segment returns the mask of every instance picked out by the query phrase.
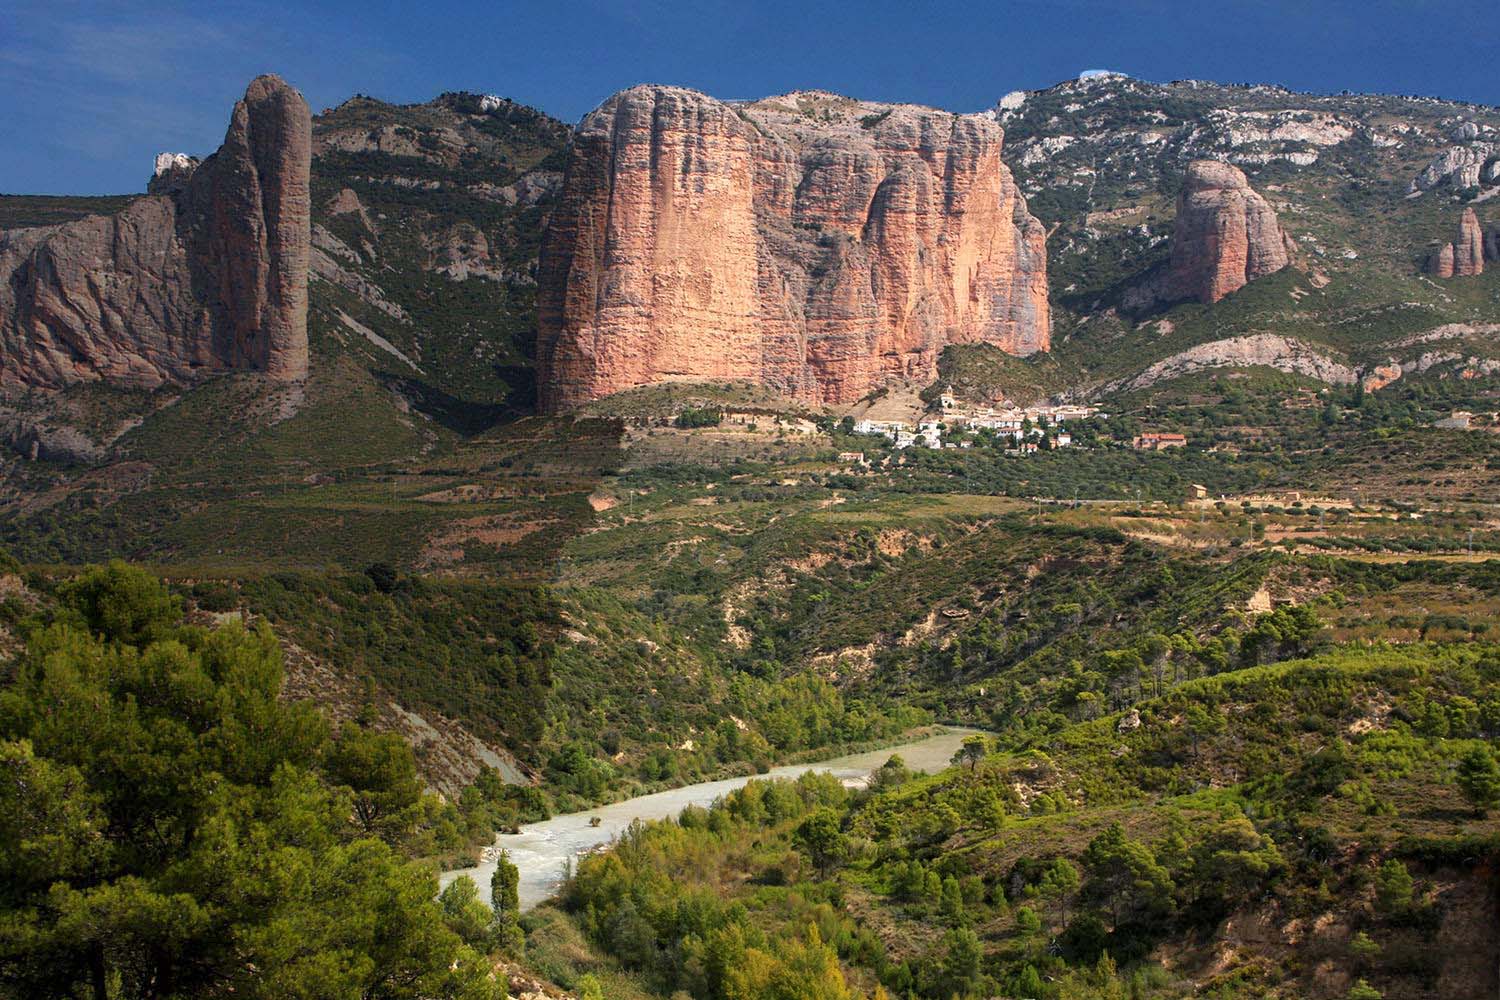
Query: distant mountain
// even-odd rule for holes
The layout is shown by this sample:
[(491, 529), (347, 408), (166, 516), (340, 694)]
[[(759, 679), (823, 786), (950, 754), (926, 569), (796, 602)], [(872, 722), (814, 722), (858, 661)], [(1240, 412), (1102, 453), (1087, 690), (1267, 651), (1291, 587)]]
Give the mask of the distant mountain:
[[(1294, 93), (1280, 88), (1144, 82), (1108, 73), (1002, 98), (991, 111), (969, 117), (806, 92), (740, 106), (693, 95), (693, 116), (713, 116), (719, 132), (667, 132), (613, 99), (575, 134), (543, 113), (494, 96), (450, 92), (422, 105), (392, 105), (361, 95), (312, 118), (306, 378), (276, 382), (252, 371), (128, 387), (115, 380), (57, 390), (12, 389), (0, 403), (0, 437), (25, 458), (0, 488), (9, 540), (34, 558), (169, 557), (207, 553), (233, 565), (276, 547), (314, 565), (361, 565), (368, 554), (415, 566), (542, 565), (547, 533), (574, 531), (598, 476), (621, 461), (607, 423), (576, 431), (517, 422), (548, 401), (559, 407), (643, 381), (758, 381), (796, 410), (879, 391), (886, 380), (952, 383), (961, 396), (991, 399), (1096, 398), (1123, 409), (1170, 413), (1212, 376), (1268, 372), (1331, 386), (1462, 385), (1439, 394), (1455, 408), (1478, 406), (1500, 365), (1499, 237), (1500, 110), (1428, 99)], [(741, 335), (715, 325), (731, 217), (705, 211), (707, 192), (754, 178), (744, 222), (758, 247), (739, 254)], [(393, 478), (435, 468), (488, 477), (482, 495), (508, 498), (481, 518), (453, 503), (378, 507)], [(89, 212), (131, 213), (147, 199), (0, 198), (3, 241), (33, 240), (34, 225), (90, 225)], [(325, 484), (367, 483), (355, 504), (371, 520), (412, 515), (413, 524), (348, 547), (327, 534), (352, 516)], [(268, 499), (298, 483), (321, 517), (295, 520), (303, 540), (283, 538), (288, 523)], [(668, 137), (682, 174), (631, 172), (610, 161), (613, 135), (633, 157), (664, 156)], [(207, 527), (225, 504), (255, 506), (246, 534), (230, 544)], [(1429, 265), (1445, 244), (1464, 245), (1467, 274), (1446, 277)], [(443, 495), (460, 482), (425, 489), (410, 477), (412, 496)], [(1010, 198), (1011, 213), (980, 211), (990, 196)], [(1023, 263), (1045, 231), (1046, 262)], [(588, 413), (629, 415), (603, 398)], [(741, 177), (726, 167), (736, 156), (755, 168)], [(565, 454), (542, 453), (568, 440), (587, 442)], [(631, 94), (690, 94), (670, 88), (640, 88)], [(559, 517), (550, 489), (570, 497)]]
[[(1006, 131), (1007, 158), (1034, 211), (1049, 228), (1049, 274), (1055, 323), (1052, 386), (1093, 393), (1130, 380), (1182, 352), (1221, 353), (1229, 366), (1251, 362), (1236, 347), (1244, 337), (1266, 334), (1286, 337), (1342, 367), (1363, 371), (1394, 364), (1409, 374), (1434, 367), (1432, 343), (1443, 342), (1444, 369), (1455, 372), (1500, 355), (1492, 336), (1476, 331), (1500, 316), (1500, 294), (1492, 275), (1434, 282), (1421, 274), (1430, 255), (1456, 231), (1464, 206), (1472, 206), (1487, 229), (1500, 229), (1500, 157), (1500, 109), (1416, 97), (1300, 94), (1273, 86), (1233, 86), (1195, 81), (1155, 84), (1109, 73), (1003, 98), (995, 110)], [(1275, 211), (1295, 250), (1295, 264), (1212, 305), (1141, 308), (1141, 288), (1174, 263), (1172, 234), (1188, 165), (1213, 159), (1238, 167)], [(1265, 361), (1286, 367), (1270, 353)]]

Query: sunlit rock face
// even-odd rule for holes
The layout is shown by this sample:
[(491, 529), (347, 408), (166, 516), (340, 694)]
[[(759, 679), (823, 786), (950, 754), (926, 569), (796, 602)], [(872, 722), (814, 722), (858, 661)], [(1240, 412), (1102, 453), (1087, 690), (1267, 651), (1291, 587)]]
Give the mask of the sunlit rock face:
[(1483, 273), (1486, 259), (1493, 261), (1500, 260), (1500, 225), (1486, 234), (1473, 207), (1466, 207), (1461, 215), (1455, 239), (1451, 242), (1442, 244), (1428, 259), (1426, 270), (1430, 276), (1441, 278), (1476, 276)]
[(991, 115), (955, 115), (925, 108), (859, 102), (823, 93), (798, 93), (735, 105), (680, 88), (642, 86), (617, 94), (584, 119), (574, 137), (561, 196), (544, 241), (539, 274), (539, 383), (543, 407), (556, 412), (633, 386), (676, 380), (750, 380), (813, 403), (850, 403), (889, 378), (931, 379), (946, 344), (983, 341), (1019, 355), (1050, 347), (1044, 229), (1031, 215), (1001, 159), (1003, 132)]
[(1178, 198), (1166, 297), (1171, 300), (1195, 299), (1211, 305), (1251, 281), (1286, 267), (1292, 256), (1291, 245), (1270, 203), (1250, 186), (1243, 172), (1230, 164), (1209, 160), (1190, 162), (1182, 191)]

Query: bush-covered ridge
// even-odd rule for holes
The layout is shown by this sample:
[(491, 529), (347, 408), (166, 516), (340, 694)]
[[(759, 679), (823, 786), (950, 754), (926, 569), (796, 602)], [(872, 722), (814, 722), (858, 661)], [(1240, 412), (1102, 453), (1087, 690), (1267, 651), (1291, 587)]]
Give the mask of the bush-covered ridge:
[[(750, 786), (710, 810), (634, 831), (609, 855), (582, 863), (561, 900), (594, 944), (661, 993), (681, 988), (698, 997), (742, 997), (741, 970), (763, 968), (770, 981), (814, 947), (827, 964), (828, 995), (1103, 997), (1177, 997), (1194, 990), (1222, 997), (1480, 995), (1492, 973), (1479, 941), (1493, 935), (1480, 859), (1500, 852), (1500, 826), (1484, 812), (1500, 802), (1500, 774), (1488, 743), (1500, 730), (1500, 657), (1490, 648), (1428, 647), (1396, 651), (1347, 651), (1190, 682), (1133, 712), (1076, 725), (1033, 747), (1010, 741), (939, 776), (912, 779), (895, 760), (860, 794), (806, 779), (797, 786)], [(1268, 927), (1266, 935), (1248, 936), (1233, 929), (1244, 924)]]
[(26, 623), (24, 651), (7, 671), (0, 704), (0, 990), (12, 996), (361, 996), (502, 997), (482, 935), (465, 942), (438, 905), (435, 873), (410, 858), (462, 837), (460, 811), (422, 792), (409, 746), (348, 723), (335, 734), (315, 706), (281, 701), (281, 653), (270, 630), (183, 625), (180, 602), (149, 575), (117, 563), (88, 572), (58, 588), (55, 614)]

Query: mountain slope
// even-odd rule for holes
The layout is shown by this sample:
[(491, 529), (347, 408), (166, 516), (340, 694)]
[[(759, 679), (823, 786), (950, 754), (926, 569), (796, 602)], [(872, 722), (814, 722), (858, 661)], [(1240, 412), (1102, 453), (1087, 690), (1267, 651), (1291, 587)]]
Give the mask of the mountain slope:
[[(1423, 266), (1436, 243), (1451, 239), (1463, 205), (1472, 204), (1485, 222), (1500, 225), (1500, 212), (1486, 204), (1500, 188), (1491, 143), (1500, 132), (1500, 110), (1421, 98), (1300, 94), (1270, 86), (1237, 87), (1194, 81), (1159, 84), (1108, 75), (1063, 83), (1048, 90), (1008, 95), (997, 108), (1018, 182), (1049, 229), (1052, 298), (1058, 317), (1055, 357), (1075, 391), (1137, 376), (1152, 364), (1203, 344), (1264, 332), (1289, 337), (1360, 371), (1394, 360), (1411, 362), (1408, 340), (1449, 324), (1484, 325), (1500, 314), (1500, 288), (1492, 275), (1437, 283), (1423, 276)], [(1143, 315), (1129, 313), (1130, 294), (1167, 260), (1175, 199), (1191, 160), (1221, 159), (1244, 169), (1254, 188), (1271, 200), (1301, 259), (1293, 269), (1260, 280), (1212, 307), (1191, 304)], [(1497, 357), (1488, 342), (1473, 353), (1482, 360)], [(1478, 170), (1454, 166), (1478, 160)]]
[(546, 216), (558, 188), (567, 128), (538, 111), (498, 98), (454, 92), (422, 105), (395, 106), (359, 96), (319, 115), (314, 122), (314, 297), (315, 330), (399, 385), (414, 401), (465, 429), (504, 412), (527, 411), (535, 400), (529, 365), (533, 351), (536, 259)]

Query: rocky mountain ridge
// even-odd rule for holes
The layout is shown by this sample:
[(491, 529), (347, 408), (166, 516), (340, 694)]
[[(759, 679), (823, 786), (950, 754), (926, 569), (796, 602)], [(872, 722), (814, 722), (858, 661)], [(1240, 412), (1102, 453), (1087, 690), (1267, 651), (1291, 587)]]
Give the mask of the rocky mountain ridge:
[[(1237, 87), (1197, 82), (1153, 84), (1115, 74), (1005, 97), (991, 113), (961, 117), (804, 91), (758, 102), (721, 103), (728, 129), (753, 131), (744, 142), (773, 151), (762, 174), (766, 192), (783, 166), (794, 216), (755, 210), (755, 229), (776, 235), (743, 289), (761, 309), (765, 285), (776, 311), (768, 348), (721, 337), (709, 353), (692, 346), (601, 368), (600, 391), (616, 376), (633, 383), (628, 365), (658, 366), (666, 379), (712, 379), (743, 369), (805, 402), (839, 403), (814, 373), (836, 387), (928, 378), (952, 328), (961, 343), (975, 328), (954, 324), (962, 297), (930, 247), (957, 248), (959, 236), (922, 228), (948, 211), (948, 190), (925, 180), (926, 223), (887, 202), (907, 181), (932, 171), (920, 142), (893, 155), (924, 166), (877, 180), (849, 164), (869, 163), (879, 135), (925, 120), (938, 136), (958, 122), (975, 137), (1005, 128), (1002, 155), (1030, 217), (1050, 228), (1044, 274), (1022, 268), (1009, 302), (1046, 308), (1050, 354), (1023, 363), (1056, 391), (1077, 397), (1103, 391), (1195, 346), (1270, 332), (1365, 370), (1402, 358), (1385, 344), (1450, 324), (1484, 324), (1488, 274), (1439, 288), (1421, 276), (1432, 246), (1452, 240), (1454, 212), (1474, 208), (1487, 252), (1500, 237), (1481, 160), (1478, 188), (1462, 187), (1468, 174), (1425, 171), (1455, 149), (1474, 151), (1500, 133), (1500, 116), (1490, 109), (1422, 99), (1296, 93), (1275, 87)], [(562, 194), (571, 129), (539, 112), (491, 95), (449, 93), (425, 104), (393, 105), (360, 95), (316, 116), (312, 131), (309, 333), (312, 355), (374, 376), (400, 414), (430, 443), (439, 424), (466, 434), (537, 407), (537, 381), (559, 343), (538, 306), (542, 236)], [(1237, 235), (1220, 247), (1218, 223), (1241, 212), (1206, 213), (1198, 223), (1177, 209), (1193, 161), (1207, 158), (1245, 175), (1214, 199), (1245, 204)], [(828, 179), (841, 169), (869, 209), (836, 219)], [(160, 198), (181, 187), (193, 158), (168, 154), (150, 185)], [(1035, 241), (1041, 228), (997, 212), (992, 231)], [(1273, 220), (1293, 269), (1250, 264), (1252, 222), (1271, 266), (1281, 262)], [(698, 290), (685, 280), (648, 311), (666, 317)], [(881, 185), (881, 211), (917, 235), (866, 228)], [(900, 267), (872, 263), (870, 238), (893, 239)], [(40, 453), (102, 456), (108, 441), (95, 444)], [(0, 224), (22, 206), (37, 199), (0, 199)], [(636, 308), (637, 291), (614, 289), (625, 312)], [(791, 153), (806, 149), (818, 162), (811, 172)], [(1003, 343), (1022, 356), (1042, 341)], [(780, 289), (782, 273), (803, 276)], [(315, 379), (308, 398), (325, 394)]]
[[(1197, 80), (1156, 83), (1116, 73), (1065, 81), (1045, 90), (1013, 92), (1000, 100), (994, 112), (1007, 131), (1018, 180), (1030, 198), (1048, 189), (1097, 193), (1122, 180), (1134, 180), (1138, 189), (1173, 185), (1172, 176), (1194, 159), (1218, 159), (1252, 172), (1267, 167), (1341, 169), (1355, 152), (1388, 156), (1399, 164), (1391, 187), (1398, 196), (1419, 199), (1429, 193), (1448, 194), (1473, 189), (1476, 196), (1500, 185), (1500, 171), (1492, 145), (1500, 141), (1500, 114), (1494, 108), (1429, 98), (1371, 94), (1320, 94), (1299, 92), (1275, 85), (1236, 85)], [(1041, 216), (1052, 222), (1052, 197), (1039, 202)]]
[(14, 229), (0, 234), (0, 384), (54, 387), (101, 379), (121, 385), (151, 387), (167, 382), (189, 382), (210, 371), (257, 370), (283, 382), (303, 378), (308, 371), (307, 300), (309, 249), (310, 111), (300, 95), (277, 76), (254, 79), (235, 109), (222, 147), (200, 165), (188, 158), (160, 160), (148, 194), (113, 216), (91, 216), (52, 227)]

